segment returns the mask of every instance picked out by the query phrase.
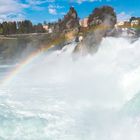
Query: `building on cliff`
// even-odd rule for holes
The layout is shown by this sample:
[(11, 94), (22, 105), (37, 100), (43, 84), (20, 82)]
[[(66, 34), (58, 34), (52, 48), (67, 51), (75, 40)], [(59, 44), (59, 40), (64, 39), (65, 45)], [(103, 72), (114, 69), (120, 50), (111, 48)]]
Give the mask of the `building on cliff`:
[(88, 17), (85, 18), (80, 20), (79, 23), (81, 27), (86, 28), (88, 27)]
[(140, 18), (132, 18), (134, 19), (130, 19), (131, 23), (131, 27), (136, 27), (140, 26)]
[(131, 23), (128, 21), (121, 21), (115, 24), (116, 29), (117, 28), (131, 28)]
[(53, 31), (53, 29), (47, 25), (44, 25), (43, 27), (45, 30), (46, 31), (49, 33), (52, 33)]
[(133, 17), (128, 21), (123, 21), (119, 22), (114, 26), (117, 28), (135, 28), (140, 27), (140, 18), (137, 18)]
[(43, 27), (47, 32), (49, 28), (49, 26), (48, 25), (44, 25)]

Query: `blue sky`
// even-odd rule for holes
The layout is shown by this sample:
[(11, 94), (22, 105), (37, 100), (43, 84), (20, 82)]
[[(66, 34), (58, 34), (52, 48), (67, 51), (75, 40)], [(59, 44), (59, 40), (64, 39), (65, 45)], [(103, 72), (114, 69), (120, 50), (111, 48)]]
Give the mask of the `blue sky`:
[(140, 0), (0, 0), (0, 21), (9, 20), (22, 20), (27, 19), (32, 20), (33, 23), (37, 23), (45, 21), (50, 22), (55, 21), (59, 18), (61, 18), (66, 14), (69, 9), (70, 6), (74, 6), (77, 11), (80, 18), (83, 18), (87, 16), (92, 12), (95, 7), (98, 7), (104, 5), (109, 5), (113, 7), (114, 7), (118, 17), (118, 20), (126, 20), (130, 18), (132, 16), (140, 16)]

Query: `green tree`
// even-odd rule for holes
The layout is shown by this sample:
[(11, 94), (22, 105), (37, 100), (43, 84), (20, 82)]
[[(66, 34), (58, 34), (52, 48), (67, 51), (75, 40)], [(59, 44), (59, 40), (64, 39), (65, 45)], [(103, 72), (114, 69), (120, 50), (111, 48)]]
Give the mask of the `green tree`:
[(3, 32), (4, 35), (10, 34), (9, 33), (8, 23), (7, 22), (3, 22), (2, 24)]
[(96, 7), (90, 15), (89, 14), (88, 25), (89, 27), (99, 25), (103, 23), (108, 24), (110, 26), (114, 27), (114, 24), (115, 26), (117, 20), (116, 15), (116, 13), (115, 13), (113, 8), (109, 6), (102, 6), (104, 7), (97, 8)]
[(42, 24), (40, 22), (39, 24), (34, 26), (34, 31), (37, 33), (44, 33), (45, 31), (45, 29), (44, 29)]
[(45, 20), (43, 24), (46, 25), (47, 25), (47, 22)]
[(0, 24), (0, 33), (2, 36), (3, 32), (3, 28), (1, 22)]

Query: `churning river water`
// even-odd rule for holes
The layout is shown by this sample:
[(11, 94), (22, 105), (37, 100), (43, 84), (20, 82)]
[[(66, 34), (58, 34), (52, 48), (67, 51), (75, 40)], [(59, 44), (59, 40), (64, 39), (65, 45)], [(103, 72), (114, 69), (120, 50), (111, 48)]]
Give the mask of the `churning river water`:
[[(123, 38), (115, 38), (107, 37), (109, 38), (104, 38), (97, 53), (92, 56), (88, 55), (84, 57), (80, 57), (76, 60), (73, 60), (72, 56), (72, 52), (76, 44), (72, 43), (66, 46), (62, 50), (51, 52), (53, 53), (47, 54), (43, 53), (27, 65), (22, 68), (8, 83), (0, 85), (0, 140), (140, 140), (140, 39), (132, 43), (131, 41)], [(3, 78), (8, 73), (2, 65), (1, 68), (0, 74)]]

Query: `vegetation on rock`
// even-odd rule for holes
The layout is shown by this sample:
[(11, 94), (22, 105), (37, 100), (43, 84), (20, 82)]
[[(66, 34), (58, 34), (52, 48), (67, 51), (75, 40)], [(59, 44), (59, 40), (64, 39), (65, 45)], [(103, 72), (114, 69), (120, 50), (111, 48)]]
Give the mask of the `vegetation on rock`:
[(79, 26), (79, 20), (76, 10), (72, 7), (71, 6), (69, 12), (65, 15), (63, 19), (59, 19), (58, 21), (54, 26), (54, 32), (57, 32), (62, 33), (63, 31), (63, 33), (73, 30), (78, 30)]
[(96, 7), (90, 15), (89, 14), (88, 26), (90, 27), (99, 25), (103, 24), (105, 25), (113, 28), (117, 21), (116, 14), (117, 13), (115, 13), (113, 8), (109, 6), (102, 6), (104, 7), (97, 8)]

